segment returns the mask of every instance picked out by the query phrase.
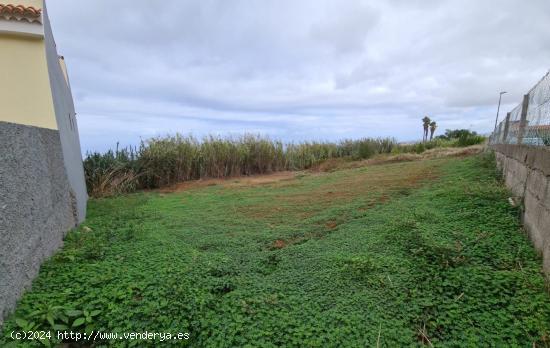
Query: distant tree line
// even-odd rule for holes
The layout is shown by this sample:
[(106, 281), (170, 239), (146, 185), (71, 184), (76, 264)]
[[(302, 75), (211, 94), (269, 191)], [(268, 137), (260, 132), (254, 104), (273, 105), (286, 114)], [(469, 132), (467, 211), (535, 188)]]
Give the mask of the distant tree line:
[[(467, 129), (459, 129), (453, 130), (447, 129), (443, 135), (436, 136), (435, 139), (450, 141), (456, 141), (458, 146), (468, 146), (478, 144), (484, 141), (486, 138), (478, 134), (474, 131), (471, 131)], [(423, 134), (423, 143), (430, 142), (434, 140), (434, 134), (437, 128), (437, 123), (427, 116), (422, 118)]]

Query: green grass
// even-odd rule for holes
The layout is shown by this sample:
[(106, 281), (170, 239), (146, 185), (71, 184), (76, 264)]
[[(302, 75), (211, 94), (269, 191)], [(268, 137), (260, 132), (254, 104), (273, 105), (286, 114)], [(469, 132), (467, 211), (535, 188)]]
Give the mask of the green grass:
[[(190, 332), (189, 346), (261, 346), (386, 347), (427, 345), (448, 346), (548, 346), (550, 338), (550, 301), (541, 271), (541, 261), (519, 227), (518, 211), (507, 203), (507, 196), (489, 160), (477, 155), (473, 157), (384, 164), (320, 174), (304, 173), (282, 180), (252, 185), (242, 178), (193, 187), (181, 192), (167, 193), (150, 192), (90, 201), (86, 224), (68, 235), (64, 249), (43, 266), (39, 276), (20, 302), (14, 315), (5, 322), (4, 334), (23, 324), (49, 329), (48, 312), (54, 324), (73, 325), (79, 315), (63, 318), (67, 309), (99, 313), (78, 327), (106, 331)], [(158, 345), (152, 342), (132, 341), (135, 346)], [(106, 344), (126, 346), (130, 341), (102, 342)]]

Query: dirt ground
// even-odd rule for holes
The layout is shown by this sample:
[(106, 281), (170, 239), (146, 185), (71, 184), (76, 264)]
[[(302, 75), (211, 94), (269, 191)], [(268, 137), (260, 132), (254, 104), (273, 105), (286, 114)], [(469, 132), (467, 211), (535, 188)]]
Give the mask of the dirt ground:
[(209, 186), (214, 186), (221, 185), (225, 187), (242, 187), (263, 185), (268, 184), (272, 184), (277, 182), (291, 180), (295, 178), (297, 172), (283, 171), (284, 172), (279, 172), (261, 175), (246, 176), (221, 179), (203, 179), (183, 182), (169, 187), (158, 190), (158, 192), (164, 193), (179, 192)]

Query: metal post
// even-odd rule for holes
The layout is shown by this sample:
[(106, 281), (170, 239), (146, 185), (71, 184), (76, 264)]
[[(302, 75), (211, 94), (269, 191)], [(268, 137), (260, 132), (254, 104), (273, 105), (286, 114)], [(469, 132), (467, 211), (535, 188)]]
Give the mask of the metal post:
[(506, 144), (507, 143), (507, 139), (509, 130), (509, 126), (511, 114), (512, 113), (508, 112), (505, 121), (504, 133), (503, 136), (502, 143)]
[(495, 120), (495, 124), (494, 131), (496, 131), (498, 120), (500, 108), (502, 96), (503, 94), (508, 93), (505, 91), (501, 91), (503, 92), (500, 92), (498, 105), (496, 118)]
[(520, 120), (518, 138), (517, 142), (518, 144), (522, 144), (525, 133), (525, 131), (527, 124), (527, 114), (529, 103), (529, 94), (525, 94), (523, 99), (522, 108), (521, 118)]

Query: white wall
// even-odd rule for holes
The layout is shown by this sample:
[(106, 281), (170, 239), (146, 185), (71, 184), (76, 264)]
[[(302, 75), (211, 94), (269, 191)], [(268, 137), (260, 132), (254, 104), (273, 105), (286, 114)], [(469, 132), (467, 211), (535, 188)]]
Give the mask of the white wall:
[(62, 67), (60, 66), (59, 59), (48, 16), (46, 7), (45, 5), (43, 10), (46, 52), (46, 56), (57, 124), (60, 135), (65, 165), (70, 184), (76, 197), (77, 205), (78, 221), (82, 223), (86, 214), (87, 196), (82, 159), (80, 142), (75, 110), (72, 96), (69, 84), (65, 77)]

